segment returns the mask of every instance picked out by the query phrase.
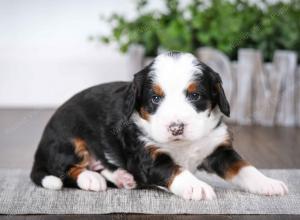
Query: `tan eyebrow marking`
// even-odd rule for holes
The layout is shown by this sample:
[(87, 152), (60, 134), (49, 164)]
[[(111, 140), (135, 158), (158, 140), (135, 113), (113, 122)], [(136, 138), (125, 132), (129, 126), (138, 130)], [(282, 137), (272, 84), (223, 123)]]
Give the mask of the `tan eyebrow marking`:
[(159, 151), (159, 148), (153, 145), (149, 146), (148, 145), (147, 150), (148, 150), (150, 154), (152, 159), (156, 159), (158, 155), (162, 153), (162, 152)]
[(152, 88), (154, 92), (154, 93), (159, 96), (164, 96), (164, 93), (161, 87), (159, 86), (161, 85), (156, 84), (155, 85), (154, 84)]
[(193, 93), (197, 91), (197, 84), (194, 82), (192, 83), (188, 86), (187, 90), (189, 93)]

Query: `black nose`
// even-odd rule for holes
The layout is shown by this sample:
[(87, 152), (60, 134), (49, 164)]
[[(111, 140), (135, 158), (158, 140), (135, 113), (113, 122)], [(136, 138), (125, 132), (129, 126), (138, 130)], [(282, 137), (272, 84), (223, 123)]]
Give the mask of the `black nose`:
[(171, 123), (169, 127), (169, 130), (172, 134), (174, 136), (182, 135), (184, 130), (184, 124), (182, 123)]

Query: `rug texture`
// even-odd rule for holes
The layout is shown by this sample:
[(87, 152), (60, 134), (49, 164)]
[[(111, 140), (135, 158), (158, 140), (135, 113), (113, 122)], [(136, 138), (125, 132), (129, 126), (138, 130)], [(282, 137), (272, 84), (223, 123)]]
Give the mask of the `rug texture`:
[(276, 197), (259, 196), (244, 192), (230, 185), (216, 177), (200, 172), (196, 176), (212, 185), (216, 189), (217, 199), (210, 201), (187, 201), (169, 193), (153, 189), (141, 190), (133, 190), (109, 189), (105, 192), (89, 192), (76, 189), (71, 189), (65, 188), (60, 191), (52, 191), (37, 187), (29, 180), (29, 170), (11, 170), (0, 169), (0, 214), (96, 214), (119, 213), (135, 213), (158, 214), (300, 214), (300, 170), (262, 170), (265, 174), (271, 177), (279, 179), (287, 183), (290, 193), (286, 196), (280, 197)]

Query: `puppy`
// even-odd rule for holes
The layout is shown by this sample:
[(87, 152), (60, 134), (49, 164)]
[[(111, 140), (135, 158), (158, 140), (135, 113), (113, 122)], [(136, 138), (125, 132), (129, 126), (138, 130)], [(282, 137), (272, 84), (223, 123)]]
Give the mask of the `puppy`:
[(33, 182), (46, 188), (57, 190), (65, 186), (71, 186), (78, 187), (84, 190), (101, 191), (106, 189), (108, 181), (120, 188), (132, 189), (138, 186), (155, 186), (169, 191), (181, 197), (194, 200), (213, 199), (215, 195), (213, 188), (206, 183), (200, 180), (193, 174), (199, 168), (215, 174), (249, 192), (264, 195), (284, 195), (289, 191), (283, 182), (266, 177), (242, 158), (232, 147), (232, 138), (223, 120), (223, 115), (230, 117), (230, 108), (223, 89), (220, 76), (210, 68), (196, 59), (192, 54), (186, 53), (170, 52), (157, 56), (152, 63), (139, 72), (135, 74), (133, 82), (116, 82), (99, 85), (83, 91), (73, 97), (60, 107), (47, 124), (35, 156), (35, 160), (31, 174)]

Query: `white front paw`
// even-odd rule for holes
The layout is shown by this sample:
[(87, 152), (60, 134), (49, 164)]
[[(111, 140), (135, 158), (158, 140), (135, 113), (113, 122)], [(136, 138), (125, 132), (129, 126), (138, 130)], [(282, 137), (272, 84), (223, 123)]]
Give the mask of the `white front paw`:
[(215, 193), (212, 187), (205, 183), (199, 180), (199, 183), (189, 184), (189, 183), (184, 186), (182, 191), (183, 192), (179, 194), (185, 199), (190, 200), (211, 200), (216, 197)]
[(99, 173), (92, 171), (90, 171), (86, 170), (79, 174), (78, 178), (77, 179), (77, 183), (78, 187), (84, 190), (97, 191), (105, 191), (107, 187), (106, 181), (103, 176), (102, 177)]
[(273, 195), (284, 195), (288, 193), (288, 189), (286, 185), (281, 181), (273, 179), (266, 177), (265, 177), (254, 183), (249, 186), (248, 187), (249, 192), (257, 194), (272, 196)]
[(276, 180), (265, 176), (254, 167), (252, 166), (249, 166), (242, 168), (239, 172), (236, 177), (233, 178), (232, 182), (238, 185), (242, 188), (252, 193), (271, 196), (272, 195), (284, 195), (288, 193), (288, 189), (286, 185), (281, 181)]
[(176, 176), (173, 181), (170, 187), (170, 191), (179, 196), (183, 197), (184, 199), (191, 200), (210, 200), (216, 197), (216, 195), (212, 187), (207, 184), (204, 182), (199, 180), (192, 174), (188, 171), (183, 171), (183, 172)]

